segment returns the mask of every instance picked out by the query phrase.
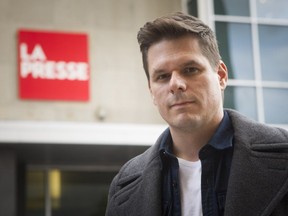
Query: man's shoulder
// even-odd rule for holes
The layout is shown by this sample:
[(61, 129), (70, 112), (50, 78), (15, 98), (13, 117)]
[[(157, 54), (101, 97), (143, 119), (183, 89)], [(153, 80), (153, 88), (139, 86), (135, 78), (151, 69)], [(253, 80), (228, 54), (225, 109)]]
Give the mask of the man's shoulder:
[(148, 167), (149, 167), (156, 162), (156, 164), (161, 162), (160, 161), (160, 156), (159, 151), (160, 145), (161, 139), (162, 141), (163, 134), (161, 134), (155, 144), (149, 147), (146, 151), (141, 154), (134, 157), (124, 164), (121, 168), (118, 174), (120, 178), (126, 176), (133, 175), (136, 173), (140, 174)]
[(279, 148), (281, 144), (282, 148), (288, 148), (288, 131), (284, 129), (261, 123), (258, 122), (250, 119), (234, 110), (225, 110), (227, 111), (232, 123), (234, 131), (234, 136), (236, 139), (240, 139), (245, 142), (250, 144), (252, 146), (260, 145), (270, 144), (274, 144), (275, 148), (278, 144)]
[(141, 154), (134, 157), (124, 164), (120, 170), (120, 172), (134, 173), (143, 170), (153, 158), (157, 157), (157, 151), (156, 146), (150, 146), (146, 151)]

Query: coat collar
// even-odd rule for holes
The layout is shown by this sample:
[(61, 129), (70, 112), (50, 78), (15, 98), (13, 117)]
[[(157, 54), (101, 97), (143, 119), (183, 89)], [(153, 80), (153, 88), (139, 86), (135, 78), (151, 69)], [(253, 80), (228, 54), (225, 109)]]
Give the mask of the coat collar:
[(143, 216), (141, 215), (157, 216), (161, 215), (161, 166), (160, 157), (158, 151), (159, 147), (159, 143), (151, 147), (150, 152), (145, 155), (145, 159), (139, 161), (146, 161), (141, 170), (138, 166), (138, 170), (134, 173), (119, 179), (118, 186), (123, 188), (115, 194), (112, 199), (115, 199), (109, 203), (111, 203), (114, 205), (114, 209), (117, 210), (116, 214), (120, 216), (124, 215), (128, 215)]
[(277, 129), (264, 126), (254, 122), (251, 122), (246, 119), (243, 120), (237, 113), (229, 112), (234, 129), (234, 151), (227, 193), (225, 211), (225, 215), (270, 215), (273, 211), (278, 203), (288, 192), (288, 152), (287, 133)]

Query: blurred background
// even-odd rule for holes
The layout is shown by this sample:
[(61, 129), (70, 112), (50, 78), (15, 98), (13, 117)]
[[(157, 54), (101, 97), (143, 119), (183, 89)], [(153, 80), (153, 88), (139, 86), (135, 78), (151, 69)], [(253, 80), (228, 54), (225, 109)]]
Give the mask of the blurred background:
[[(288, 14), (286, 10), (288, 4), (287, 0), (118, 0), (0, 0), (0, 216), (103, 216), (105, 211), (109, 184), (123, 163), (144, 151), (153, 144), (166, 125), (159, 115), (151, 100), (136, 38), (137, 32), (146, 22), (175, 11), (183, 11), (199, 17), (216, 32), (221, 54), (229, 70), (229, 78), (228, 87), (225, 92), (225, 107), (235, 109), (258, 121), (288, 129), (288, 73), (286, 64), (288, 59)], [(21, 76), (21, 62), (28, 58), (30, 62), (63, 61), (56, 55), (67, 49), (66, 60), (75, 61), (77, 55), (81, 55), (88, 66), (89, 75), (85, 83), (84, 90), (79, 92), (79, 97), (75, 99), (72, 93), (81, 82), (47, 80), (41, 74), (25, 77)], [(35, 34), (30, 34), (29, 40), (21, 37), (19, 31), (25, 31), (53, 33), (60, 37), (66, 32), (69, 36), (77, 34), (84, 35), (85, 39), (81, 46), (69, 39), (66, 47), (58, 41), (51, 43), (52, 36), (44, 37), (39, 48)], [(41, 97), (46, 92), (53, 95), (49, 98)], [(64, 92), (68, 98), (58, 96)], [(37, 93), (38, 97), (31, 97), (31, 93)], [(48, 82), (50, 88), (44, 88)], [(60, 84), (61, 92), (57, 90)]]

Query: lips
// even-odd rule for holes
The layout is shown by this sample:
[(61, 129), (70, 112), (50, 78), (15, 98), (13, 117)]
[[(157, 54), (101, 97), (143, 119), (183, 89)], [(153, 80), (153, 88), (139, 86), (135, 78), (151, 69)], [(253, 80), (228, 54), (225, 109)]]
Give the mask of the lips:
[(171, 108), (176, 107), (182, 107), (195, 103), (195, 101), (182, 101), (174, 103), (170, 106)]

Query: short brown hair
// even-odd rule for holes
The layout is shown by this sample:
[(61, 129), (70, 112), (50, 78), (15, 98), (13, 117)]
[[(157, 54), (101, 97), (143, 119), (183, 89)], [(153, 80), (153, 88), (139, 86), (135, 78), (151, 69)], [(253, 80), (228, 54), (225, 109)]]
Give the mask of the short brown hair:
[(219, 62), (221, 58), (219, 51), (218, 46), (214, 32), (206, 25), (202, 21), (195, 17), (185, 14), (181, 12), (177, 12), (170, 15), (158, 18), (151, 22), (147, 22), (139, 31), (137, 37), (140, 48), (142, 55), (143, 66), (148, 80), (150, 79), (149, 76), (147, 54), (150, 46), (164, 39), (175, 39), (179, 38), (183, 36), (190, 35), (198, 39), (200, 44), (203, 55), (208, 58), (212, 67), (216, 67)]

